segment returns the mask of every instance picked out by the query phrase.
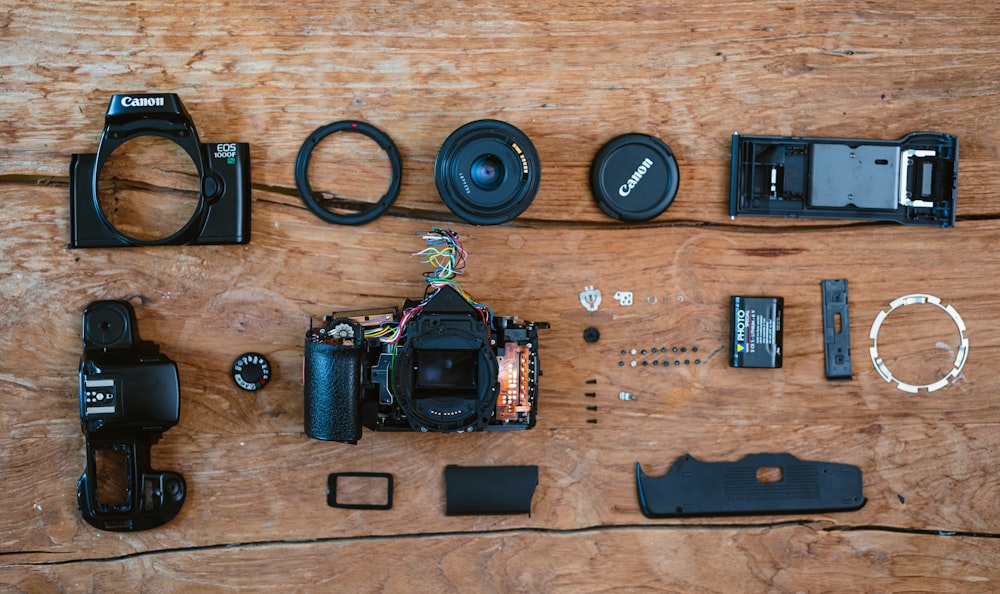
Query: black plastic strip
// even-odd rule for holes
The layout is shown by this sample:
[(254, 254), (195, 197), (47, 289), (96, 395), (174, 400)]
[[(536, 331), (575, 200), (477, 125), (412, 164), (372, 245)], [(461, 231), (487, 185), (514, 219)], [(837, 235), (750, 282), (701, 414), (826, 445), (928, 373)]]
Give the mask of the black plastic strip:
[(831, 380), (852, 380), (852, 365), (850, 351), (850, 334), (848, 308), (848, 287), (846, 279), (822, 280), (822, 296), (826, 379)]
[[(389, 473), (373, 472), (341, 472), (337, 473), (332, 473), (328, 476), (327, 493), (327, 502), (330, 507), (346, 509), (375, 510), (386, 510), (391, 509), (393, 502), (393, 475)], [(384, 499), (385, 503), (368, 504), (366, 503), (347, 503), (339, 501), (337, 496), (338, 480), (339, 477), (386, 479), (386, 495)]]
[(502, 514), (530, 513), (531, 500), (538, 481), (538, 467), (533, 465), (527, 466), (488, 466), (466, 467), (450, 465), (445, 468), (447, 515)]
[[(638, 462), (636, 468), (639, 501), (643, 514), (651, 518), (659, 518), (786, 513), (852, 511), (865, 505), (861, 471), (855, 466), (838, 463), (803, 461), (788, 453), (761, 453), (747, 456), (738, 461), (708, 463), (699, 461), (689, 454), (679, 457), (664, 476), (654, 477), (644, 474)], [(780, 468), (779, 477), (771, 482), (763, 482), (758, 475), (758, 470)]]

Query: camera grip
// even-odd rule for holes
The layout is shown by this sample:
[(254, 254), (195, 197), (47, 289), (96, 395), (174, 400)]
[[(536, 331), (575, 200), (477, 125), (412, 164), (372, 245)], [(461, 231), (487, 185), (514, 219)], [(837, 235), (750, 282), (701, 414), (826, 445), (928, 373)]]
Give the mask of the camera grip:
[(307, 339), (305, 343), (304, 376), (304, 427), (306, 433), (310, 438), (354, 444), (361, 438), (360, 405), (361, 348), (357, 346), (342, 346), (313, 342)]

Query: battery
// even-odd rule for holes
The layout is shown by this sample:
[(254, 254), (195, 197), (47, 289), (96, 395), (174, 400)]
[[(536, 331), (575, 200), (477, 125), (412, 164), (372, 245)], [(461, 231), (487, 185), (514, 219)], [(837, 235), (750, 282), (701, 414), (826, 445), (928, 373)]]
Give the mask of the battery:
[(783, 297), (759, 297), (731, 296), (730, 330), (730, 366), (735, 367), (760, 368), (780, 368), (782, 364), (782, 337)]

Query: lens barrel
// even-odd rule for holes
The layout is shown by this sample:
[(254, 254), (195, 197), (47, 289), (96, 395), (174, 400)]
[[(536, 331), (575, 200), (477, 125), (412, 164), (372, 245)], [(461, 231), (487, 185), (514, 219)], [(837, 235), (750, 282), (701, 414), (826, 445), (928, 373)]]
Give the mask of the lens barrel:
[(453, 132), (444, 142), (435, 160), (435, 183), (442, 199), (452, 212), (468, 223), (479, 225), (495, 225), (511, 220), (526, 210), (534, 199), (540, 180), (540, 161), (536, 150), (526, 135), (513, 125), (497, 120), (478, 120), (464, 125)]

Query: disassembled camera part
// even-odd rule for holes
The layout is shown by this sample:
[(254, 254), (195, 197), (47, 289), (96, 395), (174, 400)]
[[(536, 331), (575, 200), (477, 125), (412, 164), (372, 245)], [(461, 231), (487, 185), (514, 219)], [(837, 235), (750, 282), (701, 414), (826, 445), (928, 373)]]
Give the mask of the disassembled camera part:
[(595, 343), (599, 341), (600, 337), (600, 333), (598, 329), (594, 327), (589, 327), (584, 330), (583, 337), (586, 343)]
[(591, 190), (600, 208), (607, 214), (616, 219), (628, 221), (646, 221), (659, 215), (672, 203), (678, 188), (678, 169), (675, 157), (667, 144), (655, 137), (637, 133), (631, 133), (616, 137), (602, 147), (594, 159), (591, 169)]
[(619, 291), (614, 293), (613, 299), (619, 302), (621, 306), (629, 306), (633, 305), (633, 293), (629, 291)]
[[(147, 245), (216, 244), (244, 244), (250, 242), (251, 198), (249, 144), (236, 142), (203, 144), (199, 140), (192, 120), (177, 94), (112, 95), (97, 154), (72, 154), (69, 174), (71, 248)], [(115, 149), (129, 141), (142, 136), (157, 136), (169, 139), (182, 148), (192, 158), (198, 174), (200, 187), (198, 202), (190, 219), (178, 230), (167, 237), (145, 240), (128, 236), (113, 226), (99, 204), (97, 189), (100, 173), (106, 161)]]
[(733, 135), (730, 207), (730, 216), (742, 215), (895, 221), (902, 224), (947, 227), (955, 226), (958, 172), (958, 137), (938, 133), (920, 132), (908, 134), (898, 141), (804, 137)]
[(846, 278), (821, 281), (822, 296), (824, 339), (825, 371), (827, 380), (852, 380), (852, 364), (850, 350), (850, 325), (848, 311), (848, 287)]
[[(649, 349), (620, 349), (620, 355), (628, 355), (646, 357), (648, 353), (655, 355), (658, 353), (667, 353), (669, 349), (665, 346), (660, 347), (653, 347)], [(660, 360), (655, 358), (651, 360), (642, 359), (629, 361), (628, 366), (632, 368), (653, 366), (663, 366), (665, 369), (671, 365), (671, 360), (667, 359)], [(695, 353), (699, 351), (699, 346), (683, 347), (678, 347), (674, 346), (670, 350), (675, 353), (687, 353), (688, 351)], [(688, 365), (692, 364), (699, 365), (703, 362), (700, 358), (692, 359), (674, 360), (672, 365), (679, 366), (682, 364)], [(619, 360), (618, 367), (626, 367), (625, 360)]]
[(238, 357), (232, 364), (231, 373), (234, 381), (239, 388), (248, 391), (255, 391), (264, 387), (270, 379), (271, 369), (269, 361), (260, 353), (248, 352)]
[[(392, 508), (393, 502), (393, 475), (389, 473), (371, 472), (341, 472), (329, 474), (327, 484), (327, 502), (330, 507), (346, 509), (373, 510), (387, 510)], [(372, 479), (375, 484), (384, 482), (385, 497), (374, 498), (382, 503), (349, 502), (338, 498), (338, 482), (340, 478)]]
[(441, 198), (451, 211), (465, 221), (475, 225), (492, 225), (507, 222), (524, 212), (531, 204), (539, 187), (541, 167), (537, 151), (526, 135), (512, 124), (495, 120), (479, 120), (461, 126), (445, 140), (435, 160), (434, 172), (435, 182)]
[[(315, 215), (329, 223), (349, 225), (360, 225), (370, 222), (388, 210), (397, 198), (400, 191), (402, 171), (402, 162), (398, 149), (390, 137), (372, 125), (358, 121), (345, 120), (332, 123), (316, 129), (306, 140), (301, 147), (296, 160), (295, 169), (295, 177), (298, 193), (305, 204)], [(313, 150), (324, 139), (335, 132), (349, 132), (361, 134), (371, 139), (387, 154), (391, 169), (391, 176), (388, 190), (378, 201), (352, 214), (336, 214), (323, 206), (323, 201), (332, 202), (321, 194), (314, 193), (309, 181), (308, 172)], [(333, 196), (338, 201), (344, 201), (343, 197)]]
[(446, 515), (507, 514), (530, 513), (531, 498), (538, 483), (538, 467), (534, 465), (516, 466), (467, 466), (448, 465), (445, 469), (446, 497)]
[(539, 367), (537, 331), (549, 325), (493, 315), (492, 309), (475, 301), (452, 278), (463, 269), (466, 255), (454, 231), (435, 228), (423, 237), (431, 247), (418, 253), (436, 268), (425, 276), (429, 293), (421, 300), (406, 300), (401, 308), (332, 313), (319, 328), (312, 327), (306, 332), (304, 369), (305, 433), (316, 439), (354, 443), (361, 437), (361, 425), (377, 431), (458, 432), (488, 430), (524, 430), (535, 426)]
[(82, 324), (83, 352), (79, 372), (79, 391), (81, 426), (86, 439), (87, 466), (77, 485), (78, 505), (85, 521), (100, 529), (115, 531), (138, 531), (157, 527), (175, 518), (184, 503), (186, 486), (184, 478), (176, 472), (154, 470), (150, 464), (151, 446), (179, 420), (180, 390), (176, 364), (160, 352), (157, 344), (139, 339), (134, 308), (126, 301), (95, 301), (84, 310)]
[(730, 318), (730, 363), (731, 367), (754, 368), (780, 368), (782, 364), (782, 339), (783, 297), (752, 297), (732, 296)]
[(621, 391), (618, 396), (620, 400), (625, 401), (632, 401), (636, 399), (635, 395), (631, 393), (625, 391)]
[(737, 462), (701, 462), (688, 453), (678, 458), (664, 476), (653, 477), (643, 473), (640, 464), (635, 464), (639, 501), (643, 514), (650, 518), (665, 518), (756, 514), (817, 513), (858, 510), (865, 504), (861, 470), (856, 466), (838, 463), (805, 461), (786, 453), (761, 453), (746, 456)]
[[(870, 355), (876, 370), (885, 381), (890, 383), (895, 382), (899, 390), (910, 393), (917, 393), (922, 389), (932, 392), (945, 387), (950, 383), (956, 381), (966, 361), (969, 348), (969, 341), (965, 336), (966, 324), (952, 305), (942, 305), (939, 298), (931, 295), (923, 294), (912, 294), (898, 298), (891, 302), (888, 310), (880, 312), (873, 323), (869, 336), (871, 341)], [(878, 334), (884, 321), (892, 312), (902, 306), (929, 304), (937, 307), (949, 315), (958, 329), (959, 343), (952, 370), (939, 380), (930, 384), (916, 385), (903, 382), (894, 376), (880, 357), (878, 353)]]
[(596, 289), (592, 286), (585, 286), (583, 291), (581, 291), (579, 295), (581, 303), (588, 312), (596, 312), (601, 304), (601, 294), (600, 290)]

